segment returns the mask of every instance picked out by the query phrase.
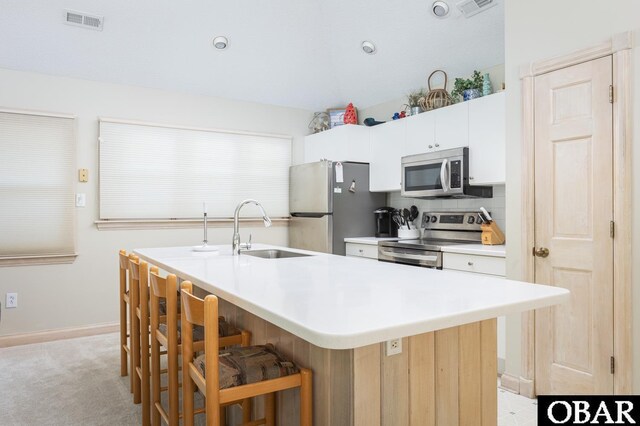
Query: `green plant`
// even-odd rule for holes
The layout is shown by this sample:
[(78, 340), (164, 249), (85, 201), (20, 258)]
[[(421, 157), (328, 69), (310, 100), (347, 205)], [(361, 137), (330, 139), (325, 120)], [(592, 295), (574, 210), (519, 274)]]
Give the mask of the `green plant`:
[(421, 88), (420, 89), (413, 91), (408, 94), (407, 95), (407, 102), (410, 108), (411, 107), (415, 107), (420, 106), (418, 101), (422, 98), (426, 97), (427, 93), (427, 89)]
[(454, 88), (451, 93), (451, 94), (454, 99), (458, 99), (462, 97), (465, 90), (471, 89), (475, 89), (482, 90), (483, 84), (483, 77), (479, 71), (475, 70), (473, 74), (471, 79), (456, 78), (454, 84)]

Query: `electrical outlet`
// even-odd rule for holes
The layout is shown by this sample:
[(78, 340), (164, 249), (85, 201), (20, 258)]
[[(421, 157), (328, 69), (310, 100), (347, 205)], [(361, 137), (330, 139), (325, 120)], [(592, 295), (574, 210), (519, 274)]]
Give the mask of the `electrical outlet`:
[(16, 293), (7, 293), (6, 296), (6, 300), (5, 307), (8, 308), (16, 308), (18, 305), (18, 294)]
[(386, 355), (388, 356), (400, 354), (402, 353), (402, 340), (403, 339), (399, 338), (398, 339), (394, 339), (387, 341), (386, 342)]

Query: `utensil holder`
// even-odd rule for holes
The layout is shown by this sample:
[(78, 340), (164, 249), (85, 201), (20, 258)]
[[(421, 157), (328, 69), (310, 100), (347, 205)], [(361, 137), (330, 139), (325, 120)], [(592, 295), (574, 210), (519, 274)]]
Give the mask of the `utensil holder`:
[(493, 220), (490, 224), (481, 224), (482, 233), (481, 237), (483, 245), (499, 245), (504, 244), (505, 240), (505, 236), (498, 226), (496, 224)]
[(398, 237), (402, 239), (415, 239), (420, 238), (420, 230), (414, 228), (409, 230), (407, 229), (398, 229)]

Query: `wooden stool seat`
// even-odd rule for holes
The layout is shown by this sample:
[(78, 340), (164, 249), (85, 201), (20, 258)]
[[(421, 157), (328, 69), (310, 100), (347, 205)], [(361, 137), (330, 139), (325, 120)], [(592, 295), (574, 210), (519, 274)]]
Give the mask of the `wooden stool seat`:
[[(219, 378), (220, 390), (287, 376), (298, 373), (299, 370), (294, 363), (286, 360), (282, 355), (278, 353), (272, 344), (224, 349), (219, 351)], [(206, 355), (202, 354), (192, 361), (204, 379), (206, 378)]]
[[(193, 295), (191, 282), (186, 281), (181, 284), (182, 306), (181, 322), (183, 341), (182, 371), (183, 379), (183, 426), (194, 426), (194, 392), (196, 388), (205, 396), (206, 425), (211, 426), (219, 426), (224, 418), (224, 406), (243, 401), (243, 424), (275, 426), (276, 414), (275, 393), (287, 389), (300, 388), (300, 426), (312, 426), (312, 371), (298, 366), (280, 356), (272, 345), (244, 347), (220, 350), (217, 334), (218, 324), (218, 298), (210, 294), (203, 300)], [(265, 396), (265, 418), (251, 421), (251, 404), (245, 401), (261, 395)], [(205, 326), (204, 354), (194, 359), (193, 326)]]
[[(218, 337), (221, 338), (233, 336), (237, 336), (241, 334), (241, 330), (231, 324), (221, 315), (218, 320), (218, 324), (219, 328)], [(204, 327), (196, 326), (193, 330), (193, 337), (194, 341), (204, 341)], [(166, 323), (160, 323), (157, 330), (166, 337), (168, 336), (168, 327)], [(181, 325), (179, 320), (177, 326), (177, 339), (179, 345), (181, 342)], [(226, 347), (230, 345), (222, 345)]]

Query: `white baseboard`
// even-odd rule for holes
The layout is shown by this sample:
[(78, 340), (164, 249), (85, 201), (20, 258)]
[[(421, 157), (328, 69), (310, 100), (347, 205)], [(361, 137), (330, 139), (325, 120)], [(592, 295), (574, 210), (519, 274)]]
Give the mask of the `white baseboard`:
[(109, 324), (101, 324), (89, 326), (69, 328), (49, 330), (38, 332), (0, 336), (0, 348), (39, 343), (81, 337), (111, 333), (119, 331), (119, 323), (111, 323)]
[(525, 397), (533, 399), (536, 398), (535, 391), (534, 381), (532, 380), (514, 376), (505, 373), (501, 375), (500, 387), (511, 392), (521, 395)]
[(501, 375), (500, 386), (502, 388), (514, 393), (519, 394), (520, 392), (520, 381), (518, 377), (514, 376), (505, 373)]

